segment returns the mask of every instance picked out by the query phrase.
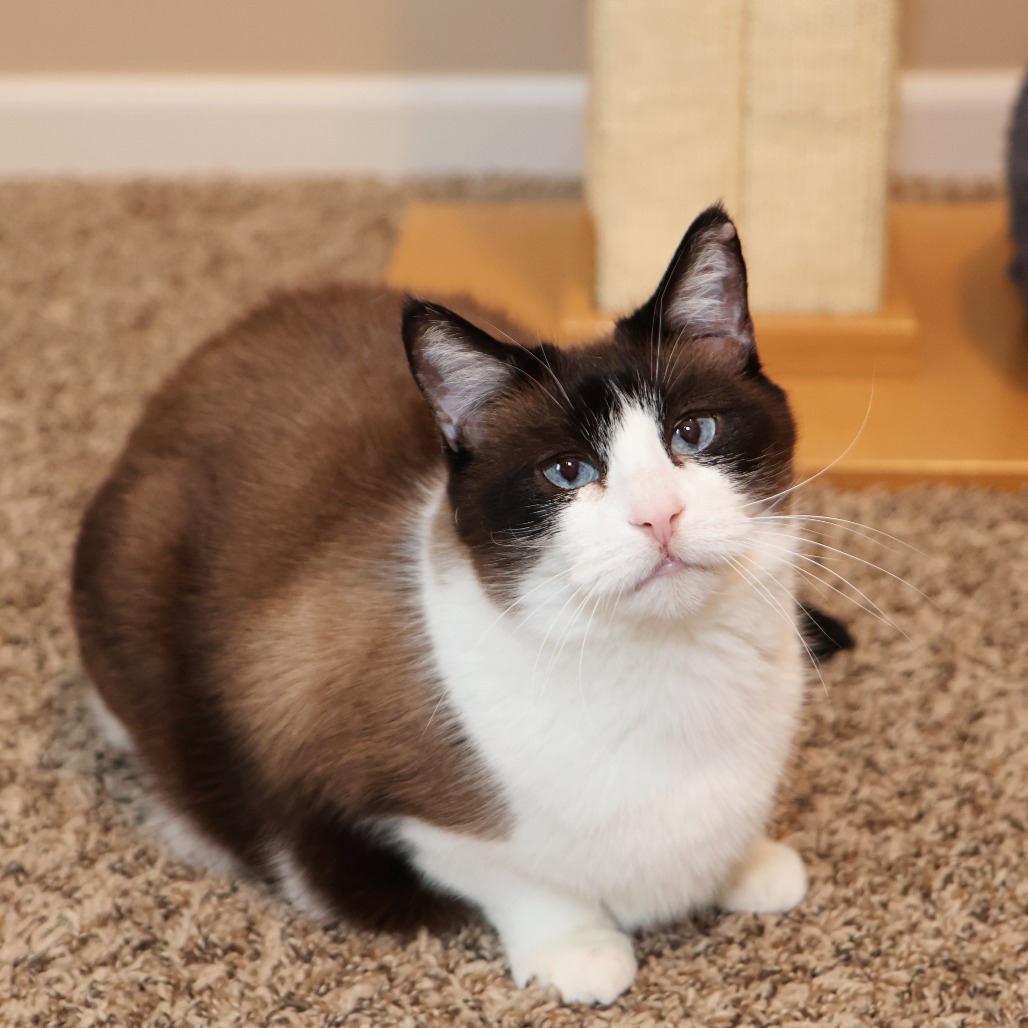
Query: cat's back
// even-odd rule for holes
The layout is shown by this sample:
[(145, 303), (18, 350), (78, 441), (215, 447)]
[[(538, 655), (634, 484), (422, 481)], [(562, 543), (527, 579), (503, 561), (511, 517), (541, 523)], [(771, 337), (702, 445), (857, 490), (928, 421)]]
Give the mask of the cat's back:
[(79, 543), (76, 580), (80, 582), (100, 562), (110, 578), (115, 536), (125, 564), (133, 546), (154, 587), (167, 588), (167, 581), (154, 576), (169, 547), (193, 549), (196, 562), (232, 569), (231, 587), (241, 595), (253, 593), (326, 537), (366, 532), (368, 523), (383, 522), (441, 462), (436, 430), (407, 368), (400, 336), (400, 296), (380, 287), (333, 286), (278, 295), (200, 347), (170, 376), (148, 403), (114, 470), (86, 514)]
[(236, 533), (238, 516), (277, 517), (276, 507), (289, 512), (287, 521), (297, 528), (297, 496), (315, 519), (323, 518), (322, 503), (338, 508), (342, 515), (366, 502), (389, 502), (411, 479), (439, 462), (437, 434), (405, 362), (400, 334), (400, 295), (375, 287), (331, 286), (316, 290), (280, 294), (199, 349), (155, 394), (127, 447), (123, 463), (136, 466), (157, 460), (184, 460), (218, 495), (217, 510), (231, 510)]

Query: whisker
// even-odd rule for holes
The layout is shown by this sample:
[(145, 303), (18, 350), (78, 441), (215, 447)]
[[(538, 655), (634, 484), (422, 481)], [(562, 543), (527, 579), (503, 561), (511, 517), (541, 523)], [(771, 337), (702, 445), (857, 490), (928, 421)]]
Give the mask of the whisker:
[(666, 292), (671, 282), (675, 279), (678, 266), (682, 256), (680, 252), (675, 257), (672, 265), (667, 273), (661, 286), (659, 295), (656, 300), (654, 314), (656, 321), (656, 334), (657, 348), (656, 365), (653, 361), (653, 326), (651, 322), (650, 352), (651, 364), (651, 372), (656, 381), (659, 366), (660, 350), (660, 340), (663, 334), (663, 312)]
[(888, 539), (929, 559), (935, 559), (932, 555), (920, 549), (901, 538), (870, 525), (852, 520), (825, 515), (795, 514), (781, 514), (765, 515), (755, 515), (751, 520), (793, 520), (822, 522), (855, 532), (853, 526)]
[(423, 731), (420, 738), (423, 739), (427, 733), (440, 707), (444, 701), (446, 695), (444, 691), (440, 696), (432, 711)]
[(834, 547), (822, 542), (817, 544), (819, 548), (826, 550), (876, 570), (909, 588), (923, 598), (937, 610), (942, 612), (943, 608), (938, 603), (911, 582), (871, 561), (867, 560), (847, 551)]
[(617, 593), (611, 607), (611, 611), (605, 627), (608, 632), (613, 622), (617, 607), (621, 600), (627, 587), (625, 584), (622, 584)]
[(868, 596), (854, 584), (833, 568), (804, 553), (763, 543), (759, 547), (769, 550), (774, 550), (813, 564), (830, 574), (853, 590), (869, 604), (870, 608), (863, 606), (845, 592), (806, 569), (789, 561), (784, 562), (806, 577), (815, 581), (843, 597), (861, 609), (874, 616), (909, 640), (908, 634)]
[(497, 616), (483, 632), (478, 641), (484, 640), (491, 630), (512, 610), (540, 589), (562, 577), (569, 575), (573, 572), (574, 568), (566, 568), (534, 586), (525, 593), (517, 598), (504, 609)]
[(583, 672), (584, 654), (591, 624), (598, 608), (603, 599), (603, 595), (599, 595), (594, 603), (587, 622), (580, 649), (578, 665), (578, 674), (579, 694), (582, 701), (584, 713), (591, 730), (595, 733), (595, 726), (592, 721), (592, 713), (585, 693)]
[[(794, 569), (807, 580), (822, 586), (837, 594), (861, 610), (880, 621), (890, 628), (896, 631), (909, 641), (910, 637), (895, 621), (881, 610), (878, 606), (868, 599), (869, 606), (860, 603), (842, 589), (823, 579), (815, 573), (804, 567), (793, 565)], [(817, 566), (830, 573), (835, 574), (847, 585), (851, 588), (856, 588), (849, 582), (831, 569), (814, 561)], [(866, 595), (856, 590), (862, 596), (867, 599)]]
[[(560, 403), (555, 396), (539, 383), (541, 388), (553, 399), (555, 404), (568, 414), (572, 416), (572, 401), (565, 388), (554, 371), (545, 355), (544, 349), (542, 359), (533, 350), (517, 340), (504, 330), (483, 318), (482, 321), (491, 328), (494, 332), (503, 336), (514, 346), (519, 348), (539, 363), (548, 372), (567, 402), (567, 407)], [(541, 342), (538, 348), (542, 348)]]
[(584, 609), (590, 598), (587, 592), (578, 605), (557, 642), (556, 648), (552, 654), (546, 669), (546, 676), (543, 682), (543, 687), (540, 697), (545, 690), (560, 659), (570, 639), (577, 620)]
[[(546, 647), (551, 633), (556, 626), (562, 613), (575, 598), (585, 587), (583, 584), (574, 589), (554, 615), (541, 640), (531, 672), (531, 682), (530, 697), (534, 700), (539, 662)], [(551, 656), (551, 663), (547, 665), (547, 671), (553, 662)]]
[[(799, 529), (804, 535), (805, 540), (819, 546), (821, 541), (834, 539), (839, 531), (851, 532), (857, 538), (879, 547), (889, 553), (895, 554), (900, 552), (897, 548), (889, 545), (884, 541), (864, 532), (857, 528), (841, 525), (833, 525), (819, 528), (806, 525), (800, 525)], [(754, 522), (763, 521), (763, 518), (752, 518)]]
[(665, 376), (665, 387), (668, 392), (674, 390), (687, 367), (681, 367), (683, 358), (689, 353), (688, 348), (681, 345), (685, 332), (683, 328), (675, 338), (672, 344), (676, 351), (676, 356), (673, 365), (668, 366)]
[[(538, 386), (553, 402), (557, 408), (561, 410), (570, 417), (573, 417), (573, 411), (563, 403), (541, 382), (536, 378), (528, 374), (528, 372), (520, 368), (513, 368), (534, 384)], [(526, 347), (522, 347), (529, 355), (537, 358), (535, 354)], [(570, 397), (567, 402), (570, 403)]]
[[(552, 366), (546, 353), (546, 350), (540, 341), (539, 348), (542, 354), (542, 360), (550, 374), (570, 406), (572, 406), (572, 401), (563, 384), (558, 377)], [(534, 352), (528, 351), (534, 356)]]
[(828, 696), (828, 690), (814, 654), (804, 638), (796, 622), (795, 617), (790, 615), (764, 584), (735, 558), (729, 557), (729, 562), (743, 577), (760, 590), (763, 594), (777, 609), (791, 627), (807, 654), (813, 668), (817, 674), (826, 696)]
[(874, 396), (874, 379), (872, 378), (868, 403), (862, 422), (855, 435), (845, 450), (828, 465), (818, 472), (778, 493), (740, 505), (743, 508), (782, 498), (823, 476), (850, 453), (858, 441), (868, 423)]

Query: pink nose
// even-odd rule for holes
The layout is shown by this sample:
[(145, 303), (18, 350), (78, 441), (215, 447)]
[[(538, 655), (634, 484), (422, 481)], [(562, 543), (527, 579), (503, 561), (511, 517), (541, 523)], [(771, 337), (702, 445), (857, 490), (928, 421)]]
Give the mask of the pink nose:
[(662, 547), (667, 550), (675, 530), (675, 521), (685, 508), (681, 506), (675, 507), (669, 506), (667, 507), (648, 511), (638, 518), (632, 519), (632, 524), (650, 532)]

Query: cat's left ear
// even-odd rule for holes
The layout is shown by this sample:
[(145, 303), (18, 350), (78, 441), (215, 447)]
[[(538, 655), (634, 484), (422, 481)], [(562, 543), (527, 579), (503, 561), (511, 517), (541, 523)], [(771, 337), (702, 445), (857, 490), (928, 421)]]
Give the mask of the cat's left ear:
[(747, 300), (747, 274), (736, 227), (720, 204), (701, 212), (688, 229), (653, 296), (635, 312), (619, 323), (650, 339), (659, 331), (681, 339), (718, 339), (733, 344), (736, 353), (747, 360), (755, 358), (754, 333)]
[(511, 384), (517, 372), (518, 353), (515, 348), (502, 343), (455, 313), (442, 306), (409, 298), (403, 309), (402, 332), (409, 363), (415, 379), (431, 408), (438, 426), (450, 448), (455, 451), (474, 446), (480, 421), (492, 400)]

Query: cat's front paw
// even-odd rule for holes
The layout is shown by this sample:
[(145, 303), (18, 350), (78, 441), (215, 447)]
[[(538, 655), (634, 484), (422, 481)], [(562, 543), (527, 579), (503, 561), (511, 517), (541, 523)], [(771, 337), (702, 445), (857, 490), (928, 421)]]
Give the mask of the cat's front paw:
[(797, 852), (789, 846), (762, 837), (755, 842), (719, 897), (718, 904), (723, 910), (760, 913), (783, 912), (790, 910), (802, 900), (807, 890), (807, 876), (802, 860)]
[(594, 928), (581, 931), (536, 949), (517, 962), (512, 969), (515, 980), (522, 986), (533, 980), (539, 985), (556, 987), (565, 1002), (608, 1005), (631, 986), (636, 973), (637, 964), (631, 939), (623, 933), (607, 928)]

